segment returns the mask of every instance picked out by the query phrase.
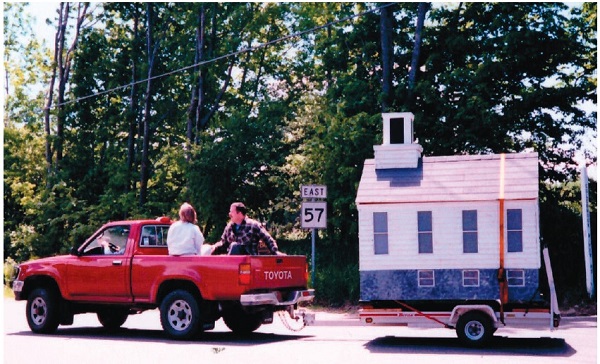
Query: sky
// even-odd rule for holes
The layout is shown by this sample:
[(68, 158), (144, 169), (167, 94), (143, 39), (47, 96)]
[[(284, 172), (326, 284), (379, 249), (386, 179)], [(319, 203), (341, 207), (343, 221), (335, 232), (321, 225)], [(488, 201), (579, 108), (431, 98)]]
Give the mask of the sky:
[[(34, 33), (42, 40), (46, 39), (46, 46), (53, 47), (55, 28), (54, 21), (57, 15), (57, 10), (59, 7), (60, 2), (47, 2), (43, 1), (41, 2), (30, 2), (26, 10), (26, 12), (32, 15), (35, 20), (33, 28)], [(48, 18), (52, 20), (52, 25), (46, 25), (46, 19)]]

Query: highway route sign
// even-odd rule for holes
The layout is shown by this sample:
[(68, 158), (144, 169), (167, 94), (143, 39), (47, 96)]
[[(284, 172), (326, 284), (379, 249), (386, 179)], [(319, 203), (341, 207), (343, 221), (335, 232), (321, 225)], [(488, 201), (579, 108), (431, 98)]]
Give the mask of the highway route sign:
[(327, 227), (327, 202), (303, 202), (301, 209), (301, 227), (309, 229), (323, 229)]

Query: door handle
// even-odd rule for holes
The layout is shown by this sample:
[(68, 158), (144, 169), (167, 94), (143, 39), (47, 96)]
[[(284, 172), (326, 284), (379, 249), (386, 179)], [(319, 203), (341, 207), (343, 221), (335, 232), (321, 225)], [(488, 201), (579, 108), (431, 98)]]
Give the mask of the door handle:
[(122, 265), (122, 261), (120, 260), (113, 260), (112, 263), (113, 266), (120, 266)]

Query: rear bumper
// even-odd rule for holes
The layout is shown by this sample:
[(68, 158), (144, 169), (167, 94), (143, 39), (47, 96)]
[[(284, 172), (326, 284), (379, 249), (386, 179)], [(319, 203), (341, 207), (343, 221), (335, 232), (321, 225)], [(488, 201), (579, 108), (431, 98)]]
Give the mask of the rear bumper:
[(312, 301), (314, 298), (314, 289), (292, 291), (284, 297), (278, 292), (274, 292), (253, 294), (245, 294), (240, 296), (240, 302), (242, 306), (257, 306), (262, 305), (285, 306), (294, 305), (299, 302)]

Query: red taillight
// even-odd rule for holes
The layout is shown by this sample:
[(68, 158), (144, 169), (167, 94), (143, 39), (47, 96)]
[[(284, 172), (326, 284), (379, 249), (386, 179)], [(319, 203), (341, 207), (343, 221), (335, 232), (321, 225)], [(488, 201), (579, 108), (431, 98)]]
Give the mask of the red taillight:
[(239, 283), (242, 285), (249, 285), (251, 282), (251, 264), (249, 263), (241, 263), (239, 266)]
[[(306, 283), (308, 284), (309, 274), (309, 267), (307, 262), (305, 265), (305, 268), (306, 266), (305, 271), (304, 278)], [(314, 282), (312, 282), (312, 283), (314, 287)]]

